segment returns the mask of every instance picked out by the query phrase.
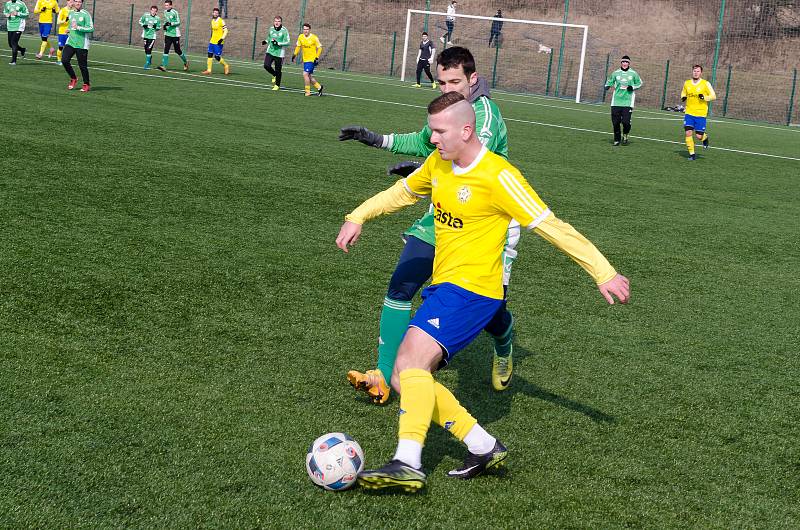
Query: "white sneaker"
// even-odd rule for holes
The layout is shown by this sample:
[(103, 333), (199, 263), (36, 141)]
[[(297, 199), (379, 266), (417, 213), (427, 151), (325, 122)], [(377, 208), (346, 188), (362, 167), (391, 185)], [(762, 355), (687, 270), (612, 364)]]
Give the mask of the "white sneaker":
[(442, 35), (439, 40), (443, 43), (445, 43), (445, 39)]

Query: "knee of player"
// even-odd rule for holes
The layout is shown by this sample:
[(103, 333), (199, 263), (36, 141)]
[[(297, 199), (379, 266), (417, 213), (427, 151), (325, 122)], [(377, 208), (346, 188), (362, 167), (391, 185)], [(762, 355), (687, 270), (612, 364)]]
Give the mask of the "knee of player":
[(214, 56), (214, 54), (209, 52), (207, 55), (208, 58), (213, 58)]
[(214, 55), (214, 59), (219, 62), (221, 60), (221, 56), (219, 55)]

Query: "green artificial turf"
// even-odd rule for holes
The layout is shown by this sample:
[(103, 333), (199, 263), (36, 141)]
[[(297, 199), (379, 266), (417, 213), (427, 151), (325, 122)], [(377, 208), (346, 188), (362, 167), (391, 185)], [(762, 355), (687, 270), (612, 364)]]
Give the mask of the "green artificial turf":
[(470, 528), (633, 527), (797, 527), (800, 523), (799, 261), (800, 130), (711, 119), (711, 149), (687, 163), (679, 114), (636, 110), (630, 146), (612, 148), (608, 108), (560, 100), (495, 93), (508, 125), (510, 157), (556, 214), (588, 236), (632, 283), (631, 304), (608, 307), (584, 271), (535, 234), (523, 235), (510, 289), (510, 306), (517, 320), (514, 381), (506, 393), (494, 393), (490, 385), (491, 345), (482, 335), (437, 376), (510, 451), (507, 472), (464, 482), (444, 476), (464, 456), (465, 448), (434, 426), (423, 458), (430, 486), (418, 496), (322, 492), (306, 478), (304, 459), (308, 443), (327, 431), (347, 431), (365, 448), (367, 465), (379, 465), (394, 454), (398, 401), (376, 408), (346, 384), (347, 370), (373, 368), (380, 306), (401, 246), (400, 233), (425, 210), (423, 204), (369, 224), (355, 249), (346, 256), (333, 243), (345, 213), (392, 182), (384, 170), (403, 158), (356, 143), (337, 142), (338, 127), (356, 123), (380, 132), (412, 132), (423, 126), (426, 104), (437, 92), (404, 86), (397, 80), (320, 69), (327, 97), (302, 97), (299, 69), (288, 67), (283, 91), (274, 93), (260, 64), (234, 61), (232, 76), (200, 77), (204, 57), (192, 57), (192, 74), (142, 72), (142, 50), (98, 45), (91, 49), (92, 93), (68, 92), (62, 68), (30, 60), (0, 67), (7, 106), (0, 132), (0, 220), (0, 527), (315, 527)]

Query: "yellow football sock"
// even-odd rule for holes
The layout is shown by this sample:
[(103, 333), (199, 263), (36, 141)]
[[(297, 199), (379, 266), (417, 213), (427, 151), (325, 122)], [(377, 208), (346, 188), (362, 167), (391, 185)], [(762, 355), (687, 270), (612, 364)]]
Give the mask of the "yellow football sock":
[(59, 49), (57, 51), (57, 58), (58, 62), (61, 62), (62, 56), (62, 51), (63, 50)]
[(315, 82), (314, 85), (315, 89), (318, 90), (321, 88), (321, 84), (319, 82)]
[(706, 141), (708, 137), (707, 133), (703, 133), (701, 141)]
[(434, 382), (434, 389), (436, 400), (432, 418), (434, 422), (443, 427), (450, 432), (457, 438), (462, 441), (477, 422), (477, 420), (463, 407), (449, 390), (438, 382)]
[(422, 369), (405, 369), (399, 375), (401, 391), (400, 406), (399, 428), (398, 439), (412, 440), (424, 445), (427, 432), (430, 425), (436, 402), (436, 395), (434, 389), (434, 381), (431, 373)]
[(208, 58), (207, 61), (207, 70), (210, 71), (212, 70), (213, 59), (212, 58)]
[(42, 41), (41, 43), (39, 55), (43, 55), (49, 43), (47, 42), (49, 41)]
[(694, 142), (694, 140), (692, 136), (686, 136), (685, 139), (689, 154), (692, 155), (695, 153)]
[(224, 65), (222, 66), (226, 66), (229, 64), (223, 59), (225, 58), (220, 58), (220, 64)]
[(305, 85), (304, 88), (306, 93), (310, 93), (310, 85)]

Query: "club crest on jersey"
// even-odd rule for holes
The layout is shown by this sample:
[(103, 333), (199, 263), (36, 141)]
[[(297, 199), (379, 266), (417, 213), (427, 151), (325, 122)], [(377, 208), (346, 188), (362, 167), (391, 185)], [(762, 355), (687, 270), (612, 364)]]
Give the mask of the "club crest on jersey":
[(469, 186), (465, 185), (458, 189), (456, 194), (459, 201), (463, 204), (467, 203), (471, 197), (471, 191)]
[(459, 229), (463, 228), (463, 220), (455, 216), (449, 212), (443, 210), (440, 203), (436, 202), (434, 209), (434, 219), (435, 221), (452, 228)]

